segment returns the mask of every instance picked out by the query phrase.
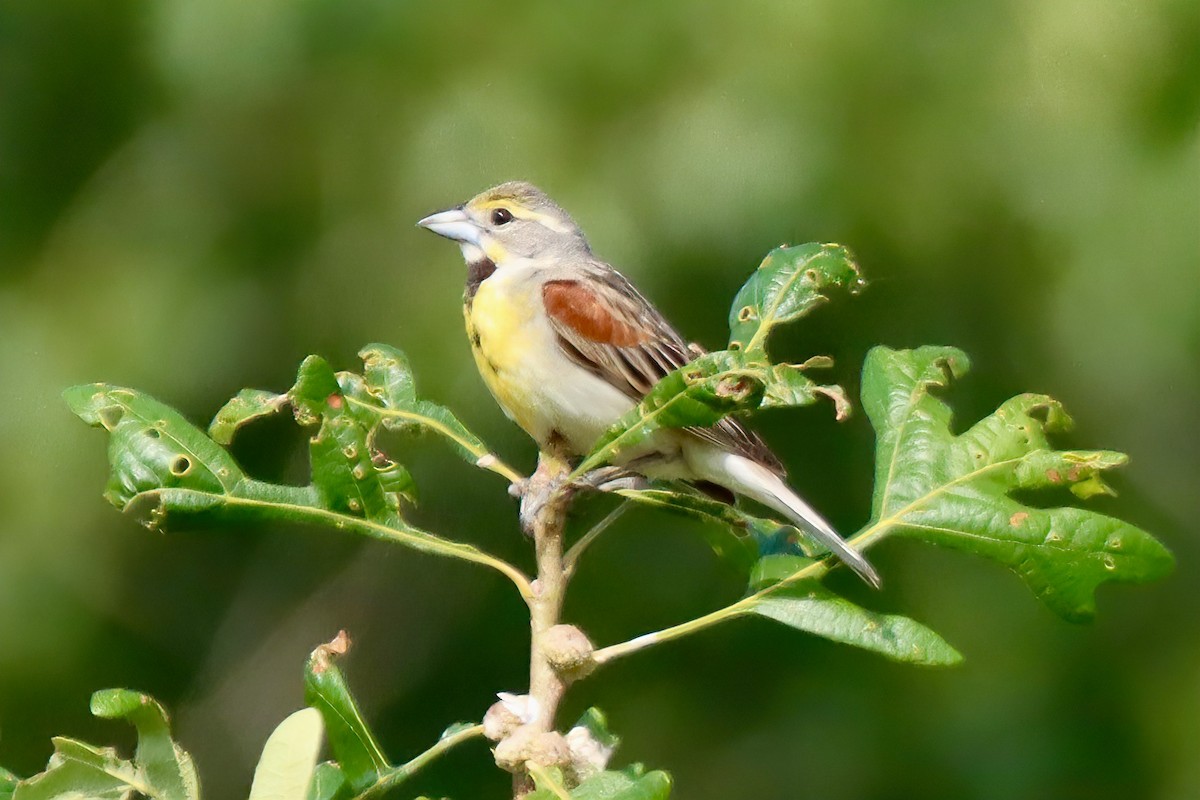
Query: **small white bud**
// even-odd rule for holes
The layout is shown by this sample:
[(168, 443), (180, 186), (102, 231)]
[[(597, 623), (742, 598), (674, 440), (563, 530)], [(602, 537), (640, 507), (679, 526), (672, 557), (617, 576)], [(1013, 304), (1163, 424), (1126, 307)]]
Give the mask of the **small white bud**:
[(613, 753), (614, 747), (602, 744), (587, 727), (575, 726), (567, 733), (565, 738), (570, 749), (572, 768), (576, 776), (581, 781), (605, 769)]
[(525, 724), (533, 722), (540, 715), (540, 703), (536, 698), (530, 695), (518, 695), (500, 691), (497, 696), (504, 705)]
[(517, 695), (498, 692), (499, 701), (491, 706), (483, 717), (484, 734), (486, 738), (498, 742), (509, 736), (519, 727), (535, 720), (538, 713), (539, 705), (535, 699), (528, 695)]

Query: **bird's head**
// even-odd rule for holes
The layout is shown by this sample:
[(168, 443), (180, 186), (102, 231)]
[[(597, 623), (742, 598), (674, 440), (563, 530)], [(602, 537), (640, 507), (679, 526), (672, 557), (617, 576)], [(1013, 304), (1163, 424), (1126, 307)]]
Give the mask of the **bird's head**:
[(500, 266), (513, 259), (555, 259), (588, 252), (587, 242), (579, 228), (567, 213), (541, 190), (529, 183), (516, 181), (505, 183), (484, 191), (460, 206), (430, 215), (419, 221), (419, 225), (458, 243), (468, 264), (485, 258)]

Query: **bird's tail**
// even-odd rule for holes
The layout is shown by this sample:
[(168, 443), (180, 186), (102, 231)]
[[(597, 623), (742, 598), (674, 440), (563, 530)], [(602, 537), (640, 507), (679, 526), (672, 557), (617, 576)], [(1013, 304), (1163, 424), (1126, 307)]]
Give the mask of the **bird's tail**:
[(723, 460), (724, 473), (732, 480), (719, 481), (737, 493), (744, 495), (782, 514), (808, 534), (831, 551), (865, 581), (877, 589), (881, 586), (880, 576), (860, 552), (848, 546), (839, 534), (809, 505), (802, 499), (777, 475), (762, 465), (742, 456), (725, 453)]

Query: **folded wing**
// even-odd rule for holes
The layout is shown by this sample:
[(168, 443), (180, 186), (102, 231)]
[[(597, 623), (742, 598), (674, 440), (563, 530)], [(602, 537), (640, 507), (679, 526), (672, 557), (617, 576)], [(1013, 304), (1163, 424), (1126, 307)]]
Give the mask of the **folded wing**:
[[(703, 349), (689, 344), (673, 329), (660, 312), (619, 273), (606, 265), (587, 265), (587, 279), (552, 279), (543, 284), (542, 297), (546, 311), (564, 354), (639, 402), (659, 380), (703, 353)], [(727, 417), (713, 426), (685, 428), (688, 432), (762, 465), (781, 477), (785, 474), (782, 465), (758, 435), (750, 431), (735, 419)]]

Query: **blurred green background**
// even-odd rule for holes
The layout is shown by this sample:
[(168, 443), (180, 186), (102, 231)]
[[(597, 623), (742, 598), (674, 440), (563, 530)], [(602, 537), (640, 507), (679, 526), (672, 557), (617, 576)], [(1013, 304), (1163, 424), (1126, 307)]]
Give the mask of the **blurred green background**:
[[(449, 404), (508, 460), (528, 470), (535, 449), (493, 406), (473, 368), (458, 314), (463, 268), (456, 250), (412, 223), (506, 178), (535, 180), (577, 217), (599, 253), (631, 276), (690, 337), (715, 347), (724, 341), (726, 304), (762, 255), (780, 242), (839, 241), (854, 247), (874, 284), (860, 299), (840, 299), (776, 341), (781, 358), (833, 353), (836, 378), (856, 392), (858, 367), (869, 345), (956, 344), (971, 353), (977, 369), (951, 395), (964, 425), (1020, 390), (1060, 397), (1080, 423), (1067, 444), (1127, 450), (1134, 465), (1115, 479), (1122, 497), (1094, 503), (1156, 532), (1179, 557), (1175, 575), (1155, 586), (1104, 588), (1096, 625), (1074, 627), (1051, 616), (1013, 576), (985, 562), (900, 541), (874, 551), (888, 586), (877, 596), (842, 574), (833, 583), (871, 607), (909, 613), (941, 632), (968, 656), (957, 671), (919, 671), (759, 621), (738, 622), (612, 665), (570, 694), (564, 718), (597, 703), (625, 741), (618, 757), (671, 770), (681, 798), (1194, 798), (1200, 796), (1200, 643), (1197, 518), (1200, 381), (1200, 7), (1194, 0), (1051, 2), (442, 3), (389, 0), (8, 0), (0, 6), (0, 749), (0, 763), (25, 775), (43, 767), (54, 733), (128, 745), (126, 729), (88, 717), (88, 693), (115, 684), (153, 692), (173, 710), (179, 735), (198, 760), (208, 798), (244, 797), (265, 734), (301, 701), (300, 667), (309, 650), (344, 626), (357, 642), (345, 668), (394, 759), (422, 750), (449, 721), (479, 717), (496, 692), (525, 686), (527, 620), (512, 588), (490, 572), (328, 532), (279, 526), (152, 535), (104, 504), (105, 437), (74, 419), (57, 396), (70, 383), (104, 380), (143, 388), (202, 422), (243, 385), (284, 390), (303, 356), (316, 351), (349, 369), (362, 343), (387, 340), (409, 352), (426, 396)], [(638, 510), (596, 546), (578, 578), (566, 612), (604, 645), (705, 612), (740, 595), (743, 578), (713, 558), (692, 523)], [(844, 531), (864, 523), (871, 489), (871, 431), (861, 414), (841, 426), (825, 408), (764, 416), (759, 427), (788, 463), (794, 483)], [(396, 453), (416, 473), (423, 497), (416, 520), (526, 564), (531, 560), (500, 480), (467, 467), (435, 440), (419, 440)], [(479, 743), (455, 752), (399, 796), (503, 797), (509, 785)], [(251, 429), (234, 450), (264, 478), (303, 476), (302, 436), (284, 420)]]

